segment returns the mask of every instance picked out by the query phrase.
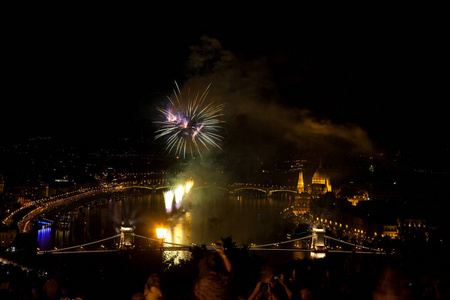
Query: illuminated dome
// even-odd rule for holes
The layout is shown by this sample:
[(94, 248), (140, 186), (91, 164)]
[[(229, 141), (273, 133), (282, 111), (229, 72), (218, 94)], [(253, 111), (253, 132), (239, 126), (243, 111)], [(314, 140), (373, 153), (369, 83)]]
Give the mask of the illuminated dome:
[(330, 178), (328, 174), (325, 170), (322, 169), (322, 168), (320, 163), (319, 169), (317, 169), (312, 178), (312, 184), (315, 185), (324, 185), (324, 187), (323, 192), (331, 192), (332, 190), (330, 182)]
[(312, 183), (315, 184), (326, 184), (326, 180), (327, 182), (329, 179), (327, 172), (319, 168), (314, 174), (312, 179)]

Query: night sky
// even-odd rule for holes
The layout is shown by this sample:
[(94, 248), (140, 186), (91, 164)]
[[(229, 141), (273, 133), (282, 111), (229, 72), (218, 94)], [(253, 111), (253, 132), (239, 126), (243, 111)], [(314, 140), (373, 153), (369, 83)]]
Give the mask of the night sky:
[[(234, 83), (237, 90), (250, 85), (255, 91), (261, 86), (257, 102), (263, 107), (277, 107), (284, 112), (293, 109), (305, 112), (318, 123), (325, 123), (331, 127), (361, 129), (372, 142), (374, 151), (413, 151), (425, 156), (438, 151), (448, 159), (447, 115), (448, 47), (445, 43), (443, 21), (432, 11), (422, 12), (419, 8), (414, 13), (403, 11), (378, 12), (368, 15), (365, 10), (359, 14), (307, 17), (307, 12), (291, 13), (280, 20), (268, 15), (236, 15), (199, 21), (198, 16), (188, 15), (155, 21), (155, 14), (122, 17), (120, 14), (104, 18), (95, 14), (81, 17), (73, 15), (47, 16), (14, 15), (4, 29), (2, 63), (3, 80), (1, 118), (3, 141), (38, 135), (58, 136), (67, 139), (96, 141), (124, 136), (152, 136), (152, 121), (156, 115), (156, 106), (161, 105), (174, 87), (174, 79), (181, 85), (193, 79), (217, 74), (217, 61), (211, 60), (199, 69), (192, 69), (192, 46), (202, 47), (202, 36), (218, 41), (220, 53), (231, 53), (239, 74)], [(243, 117), (231, 108), (240, 104), (225, 94), (221, 96), (232, 111), (229, 117)], [(251, 118), (243, 122), (244, 129), (253, 122)], [(212, 90), (222, 84), (213, 82)], [(249, 83), (252, 78), (259, 82)]]

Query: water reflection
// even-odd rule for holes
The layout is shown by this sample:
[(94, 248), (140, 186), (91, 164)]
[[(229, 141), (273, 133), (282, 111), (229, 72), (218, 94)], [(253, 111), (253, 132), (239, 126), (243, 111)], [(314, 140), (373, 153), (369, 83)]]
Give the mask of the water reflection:
[(38, 231), (38, 247), (42, 250), (47, 250), (51, 249), (52, 244), (51, 239), (51, 231), (52, 231), (51, 227), (45, 227), (47, 228), (43, 228)]
[(58, 245), (68, 245), (69, 243), (69, 230), (67, 229), (57, 229), (55, 233), (55, 244)]
[[(169, 229), (165, 241), (169, 243), (183, 245), (188, 245), (190, 242), (190, 227), (187, 221), (190, 217), (190, 213), (186, 212), (185, 216), (179, 218), (176, 223), (174, 223)], [(164, 254), (167, 260), (173, 259), (174, 264), (178, 264), (180, 260), (186, 260), (190, 259), (191, 255), (190, 251), (164, 251)]]

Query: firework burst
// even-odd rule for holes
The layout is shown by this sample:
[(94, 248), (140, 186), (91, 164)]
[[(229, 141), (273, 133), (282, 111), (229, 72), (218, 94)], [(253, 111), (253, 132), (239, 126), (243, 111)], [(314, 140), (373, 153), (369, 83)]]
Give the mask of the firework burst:
[(188, 88), (187, 97), (184, 98), (177, 83), (175, 82), (176, 88), (173, 92), (174, 96), (168, 98), (170, 102), (167, 109), (157, 108), (163, 115), (163, 120), (154, 122), (159, 129), (155, 132), (156, 134), (155, 139), (164, 138), (166, 142), (166, 149), (170, 154), (173, 150), (176, 155), (185, 157), (187, 152), (191, 153), (192, 157), (196, 151), (201, 156), (201, 151), (203, 148), (209, 150), (210, 147), (220, 148), (219, 143), (223, 137), (217, 133), (221, 127), (222, 122), (219, 117), (223, 116), (222, 111), (225, 104), (217, 104), (206, 100), (209, 93), (211, 84), (207, 86), (203, 93), (197, 93), (192, 99)]

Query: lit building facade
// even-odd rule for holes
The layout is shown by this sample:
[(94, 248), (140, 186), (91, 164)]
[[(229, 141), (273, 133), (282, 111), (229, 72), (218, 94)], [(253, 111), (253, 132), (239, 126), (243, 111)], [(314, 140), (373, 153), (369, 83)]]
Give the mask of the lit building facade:
[(348, 198), (348, 200), (351, 204), (352, 203), (353, 206), (357, 206), (357, 204), (361, 201), (368, 201), (369, 197), (369, 192), (366, 190), (361, 190), (356, 194), (352, 196), (354, 197)]
[(16, 230), (8, 230), (6, 231), (1, 231), (0, 234), (0, 246), (3, 247), (9, 246), (14, 240), (17, 234)]
[(317, 198), (321, 195), (330, 192), (332, 192), (332, 188), (329, 174), (324, 170), (322, 169), (321, 164), (313, 175), (311, 180), (311, 184), (306, 184), (303, 171), (299, 171), (299, 175), (297, 187), (298, 194), (305, 193), (310, 194), (312, 198)]
[(329, 176), (327, 172), (325, 171), (320, 167), (319, 168), (314, 174), (312, 178), (311, 192), (313, 195), (313, 197), (317, 197), (319, 195), (327, 193), (332, 191), (332, 189)]
[(384, 237), (388, 237), (392, 239), (398, 238), (399, 231), (397, 225), (383, 225), (383, 232), (382, 236)]
[(301, 193), (297, 195), (296, 195), (293, 209), (293, 213), (296, 215), (300, 215), (308, 213), (310, 213), (311, 207), (311, 195), (307, 193)]

